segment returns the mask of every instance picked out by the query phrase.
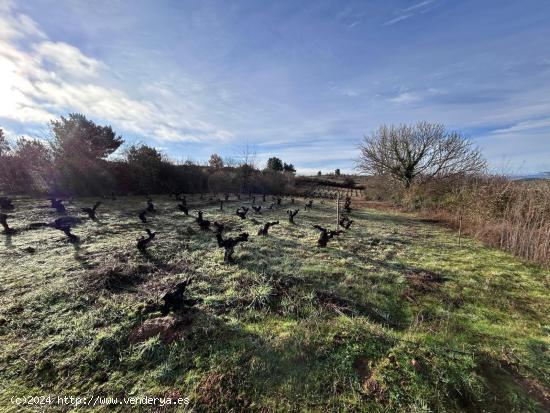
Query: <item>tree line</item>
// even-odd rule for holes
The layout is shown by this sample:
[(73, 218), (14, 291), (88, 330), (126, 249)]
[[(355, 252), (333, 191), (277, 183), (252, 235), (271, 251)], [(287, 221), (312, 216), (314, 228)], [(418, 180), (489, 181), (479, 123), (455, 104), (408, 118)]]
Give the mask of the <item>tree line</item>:
[(279, 158), (270, 158), (262, 171), (256, 166), (254, 160), (247, 157), (241, 162), (233, 162), (228, 166), (217, 153), (211, 156), (207, 166), (188, 161), (182, 164), (173, 162), (155, 148), (144, 144), (132, 145), (121, 151), (125, 140), (109, 126), (98, 125), (81, 114), (73, 113), (50, 122), (51, 139), (47, 141), (37, 139), (21, 138), (11, 145), (0, 128), (0, 191), (6, 193), (73, 195), (139, 194), (181, 192), (191, 193), (210, 192), (219, 193), (234, 192), (283, 193), (293, 185), (295, 168), (292, 164), (283, 163)]

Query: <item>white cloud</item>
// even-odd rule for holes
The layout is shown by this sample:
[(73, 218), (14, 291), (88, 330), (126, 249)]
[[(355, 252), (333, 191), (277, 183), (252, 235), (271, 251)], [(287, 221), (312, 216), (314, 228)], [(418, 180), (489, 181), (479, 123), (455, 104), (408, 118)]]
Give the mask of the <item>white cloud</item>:
[(15, 39), (27, 36), (31, 36), (40, 38), (44, 38), (45, 34), (40, 30), (35, 22), (29, 17), (27, 15), (15, 13), (14, 8), (14, 3), (10, 0), (0, 0), (0, 39)]
[(550, 118), (546, 118), (548, 119), (530, 120), (519, 122), (512, 126), (505, 128), (494, 130), (491, 134), (506, 134), (529, 131), (536, 129), (546, 128), (550, 128)]
[(177, 98), (167, 100), (159, 94), (152, 95), (152, 99), (147, 101), (134, 98), (119, 88), (102, 86), (102, 75), (110, 70), (104, 63), (87, 55), (73, 45), (49, 40), (30, 17), (16, 13), (12, 3), (0, 4), (0, 94), (0, 118), (27, 124), (46, 123), (50, 120), (68, 112), (81, 112), (96, 120), (111, 123), (117, 129), (154, 138), (160, 141), (200, 141), (204, 140), (223, 141), (233, 137), (232, 133), (188, 115), (192, 105), (177, 102)]
[(183, 134), (176, 131), (163, 125), (162, 125), (157, 128), (154, 131), (155, 136), (160, 140), (165, 141), (171, 141), (176, 142), (180, 141), (195, 142), (199, 142), (202, 140), (199, 136), (191, 134)]
[(36, 23), (29, 17), (27, 15), (19, 14), (16, 19), (16, 22), (18, 25), (19, 32), (25, 35), (35, 36), (41, 38), (45, 38), (46, 36), (38, 27)]
[(88, 77), (97, 75), (98, 70), (105, 65), (97, 60), (84, 55), (79, 49), (66, 43), (60, 42), (45, 41), (35, 45), (36, 56), (41, 60), (41, 63), (51, 63), (65, 75), (80, 77)]
[(390, 102), (400, 104), (406, 104), (421, 100), (420, 99), (418, 95), (411, 92), (404, 92), (394, 97), (389, 99)]

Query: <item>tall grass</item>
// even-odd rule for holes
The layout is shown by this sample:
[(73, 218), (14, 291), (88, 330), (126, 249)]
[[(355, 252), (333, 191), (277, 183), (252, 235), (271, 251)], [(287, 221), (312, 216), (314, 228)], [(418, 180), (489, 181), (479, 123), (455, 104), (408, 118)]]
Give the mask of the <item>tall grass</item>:
[(526, 182), (512, 183), (505, 188), (503, 210), (497, 226), (499, 232), (497, 237), (500, 248), (504, 249), (531, 260), (550, 266), (550, 181), (536, 181), (534, 182)]
[(550, 180), (515, 181), (501, 176), (475, 176), (445, 181), (441, 180), (429, 182), (415, 187), (400, 196), (402, 205), (419, 210), (426, 216), (448, 223), (463, 233), (473, 236), (489, 244), (550, 268)]

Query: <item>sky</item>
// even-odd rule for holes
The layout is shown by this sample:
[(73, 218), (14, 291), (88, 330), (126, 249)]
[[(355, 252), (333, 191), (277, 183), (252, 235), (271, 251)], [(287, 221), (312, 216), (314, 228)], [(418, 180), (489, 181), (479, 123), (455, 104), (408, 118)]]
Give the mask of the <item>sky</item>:
[(271, 155), (293, 164), (301, 174), (334, 171), (353, 172), (360, 140), (383, 124), (414, 123), (420, 121), (440, 122), (470, 138), (482, 151), (494, 173), (523, 174), (550, 171), (550, 1), (465, 0), (259, 1), (154, 1), (0, 0), (0, 125), (10, 137), (48, 138), (48, 121), (76, 111), (101, 124), (109, 124), (129, 143), (143, 143), (156, 147), (175, 160), (205, 162), (212, 153), (237, 160), (248, 149), (261, 167)]

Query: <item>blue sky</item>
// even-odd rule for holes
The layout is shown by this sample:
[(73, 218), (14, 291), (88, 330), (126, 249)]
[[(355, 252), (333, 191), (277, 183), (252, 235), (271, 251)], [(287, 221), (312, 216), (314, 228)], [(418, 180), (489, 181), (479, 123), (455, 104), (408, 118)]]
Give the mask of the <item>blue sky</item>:
[(481, 1), (422, 0), (402, 1), (152, 1), (0, 0), (0, 125), (12, 136), (47, 137), (47, 120), (69, 112), (81, 112), (99, 123), (109, 123), (129, 142), (143, 142), (162, 149), (171, 159), (205, 161), (212, 152), (237, 159), (248, 145), (260, 165), (273, 155), (295, 164), (300, 173), (335, 170), (352, 171), (360, 139), (383, 123), (408, 123), (423, 120), (441, 122), (470, 136), (484, 153), (494, 171), (516, 174), (550, 170), (550, 1)]

